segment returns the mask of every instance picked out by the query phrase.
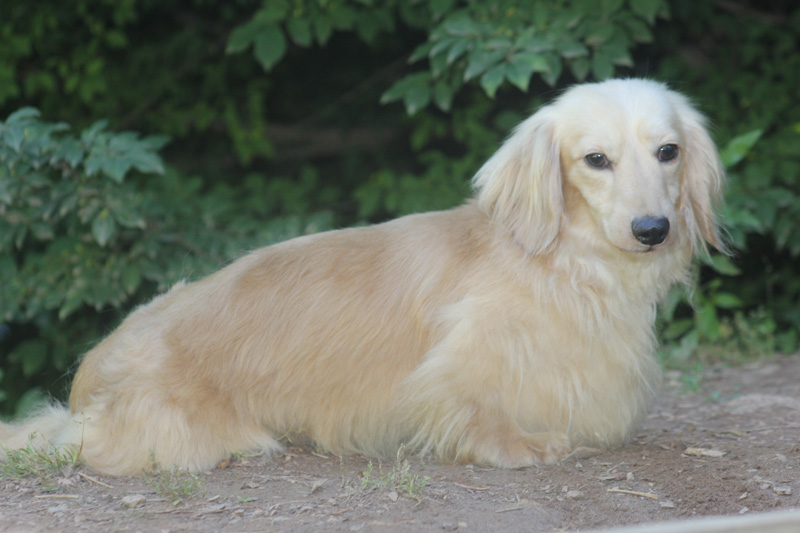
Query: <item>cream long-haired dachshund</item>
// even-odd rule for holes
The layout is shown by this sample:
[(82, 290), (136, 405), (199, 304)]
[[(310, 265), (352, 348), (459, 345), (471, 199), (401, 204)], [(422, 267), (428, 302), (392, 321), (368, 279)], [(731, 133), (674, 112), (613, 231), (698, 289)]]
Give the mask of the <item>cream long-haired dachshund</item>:
[(393, 456), (401, 445), (445, 460), (511, 467), (553, 462), (577, 445), (606, 447), (621, 443), (642, 414), (660, 375), (654, 356), (654, 308), (672, 284), (685, 281), (692, 256), (708, 244), (722, 248), (714, 212), (725, 174), (703, 118), (684, 97), (655, 82), (631, 79), (576, 86), (523, 122), (474, 177), (475, 199), (453, 210), (412, 215), (379, 225), (304, 236), (253, 252), (203, 280), (179, 285), (133, 312), (120, 327), (86, 355), (75, 376), (68, 407), (54, 406), (21, 423), (0, 425), (0, 442), (11, 448), (24, 446), (32, 432), (52, 443), (72, 446), (91, 469), (111, 475), (137, 475), (157, 462), (196, 471), (210, 468), (236, 451), (279, 451), (282, 436), (300, 433), (328, 452)]

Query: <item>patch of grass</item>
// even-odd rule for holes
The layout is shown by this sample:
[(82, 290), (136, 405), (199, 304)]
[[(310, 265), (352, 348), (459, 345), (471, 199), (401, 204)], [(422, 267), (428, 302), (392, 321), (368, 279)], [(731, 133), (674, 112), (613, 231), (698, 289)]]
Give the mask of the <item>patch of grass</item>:
[(5, 479), (38, 479), (46, 489), (51, 490), (56, 488), (53, 484), (56, 477), (63, 476), (65, 470), (77, 466), (77, 454), (73, 454), (62, 448), (51, 444), (44, 439), (40, 439), (41, 443), (36, 442), (36, 433), (30, 434), (28, 446), (18, 449), (9, 449), (4, 446), (2, 448), (6, 456), (4, 462), (0, 463), (0, 476)]
[(420, 496), (424, 490), (430, 483), (430, 477), (426, 476), (420, 476), (411, 472), (411, 467), (408, 460), (402, 460), (398, 459), (389, 472), (384, 473), (381, 464), (378, 465), (376, 473), (375, 467), (371, 461), (368, 464), (367, 469), (362, 472), (360, 479), (360, 485), (362, 490), (373, 488), (384, 488), (396, 491), (399, 493), (412, 498)]
[(183, 503), (187, 500), (194, 498), (205, 492), (205, 481), (203, 478), (180, 469), (176, 465), (170, 470), (162, 469), (153, 456), (152, 460), (153, 464), (152, 472), (146, 476), (146, 480), (155, 490), (157, 494), (171, 502), (174, 507)]

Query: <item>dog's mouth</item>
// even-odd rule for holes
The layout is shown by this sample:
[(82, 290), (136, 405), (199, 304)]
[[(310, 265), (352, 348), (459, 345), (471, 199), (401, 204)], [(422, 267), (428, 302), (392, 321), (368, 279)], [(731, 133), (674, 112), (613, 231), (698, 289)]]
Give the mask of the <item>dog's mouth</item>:
[(616, 246), (622, 251), (636, 255), (643, 255), (656, 254), (660, 252), (664, 247), (668, 243), (664, 242), (654, 245), (644, 245), (637, 243), (633, 245), (623, 246)]

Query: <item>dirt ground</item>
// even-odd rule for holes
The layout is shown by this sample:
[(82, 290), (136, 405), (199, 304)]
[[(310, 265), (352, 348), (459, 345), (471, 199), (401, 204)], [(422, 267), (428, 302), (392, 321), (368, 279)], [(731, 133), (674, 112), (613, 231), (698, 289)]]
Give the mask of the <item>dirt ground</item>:
[[(584, 450), (556, 465), (510, 471), (466, 465), (440, 465), (411, 458), (407, 474), (390, 486), (380, 486), (389, 476), (396, 464), (374, 464), (367, 478), (370, 462), (366, 458), (326, 456), (290, 446), (287, 454), (275, 458), (243, 457), (201, 475), (206, 488), (197, 496), (175, 505), (157, 492), (147, 480), (100, 477), (80, 467), (56, 477), (54, 490), (36, 480), (0, 480), (0, 531), (208, 531), (541, 531), (588, 530), (715, 515), (739, 515), (800, 507), (800, 356), (769, 359), (737, 368), (709, 368), (698, 391), (687, 391), (676, 373), (666, 375), (664, 388), (641, 429), (629, 444), (617, 450), (599, 453)], [(412, 478), (430, 478), (420, 492), (405, 493)]]

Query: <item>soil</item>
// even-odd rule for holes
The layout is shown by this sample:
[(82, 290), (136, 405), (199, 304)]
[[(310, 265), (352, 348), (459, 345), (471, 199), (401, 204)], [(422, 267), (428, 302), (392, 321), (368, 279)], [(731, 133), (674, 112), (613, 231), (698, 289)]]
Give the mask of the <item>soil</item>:
[[(107, 478), (80, 467), (66, 471), (45, 483), (40, 480), (0, 479), (0, 531), (202, 531), (515, 531), (588, 530), (716, 515), (737, 515), (800, 507), (800, 356), (778, 357), (739, 367), (711, 367), (704, 374), (700, 387), (688, 391), (677, 373), (667, 373), (664, 387), (640, 430), (627, 445), (612, 451), (581, 450), (556, 465), (507, 471), (468, 465), (443, 465), (411, 458), (408, 475), (391, 486), (378, 486), (398, 465), (374, 463), (367, 482), (370, 461), (362, 457), (334, 457), (290, 446), (286, 454), (271, 458), (241, 457), (201, 475), (206, 487), (199, 495), (176, 504), (161, 495), (143, 478)], [(405, 483), (414, 476), (430, 478), (422, 490), (407, 494)]]

